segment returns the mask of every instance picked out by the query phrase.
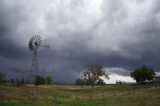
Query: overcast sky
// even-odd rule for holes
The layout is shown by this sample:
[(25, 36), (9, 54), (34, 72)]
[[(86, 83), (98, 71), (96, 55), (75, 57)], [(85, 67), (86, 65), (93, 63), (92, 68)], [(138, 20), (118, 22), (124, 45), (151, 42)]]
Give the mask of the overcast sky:
[(136, 68), (144, 64), (151, 66), (157, 73), (160, 69), (160, 0), (0, 0), (0, 70), (5, 73), (6, 73), (8, 78), (27, 77), (28, 71), (31, 67), (32, 53), (28, 48), (29, 39), (34, 35), (39, 34), (42, 38), (42, 43), (50, 45), (50, 49), (40, 48), (38, 52), (38, 60), (39, 74), (44, 75), (52, 75), (55, 81), (62, 82), (74, 82), (75, 79), (80, 76), (82, 72), (86, 70), (88, 64), (94, 64), (92, 63), (103, 64), (106, 68), (106, 72), (113, 73), (117, 75), (127, 76)]

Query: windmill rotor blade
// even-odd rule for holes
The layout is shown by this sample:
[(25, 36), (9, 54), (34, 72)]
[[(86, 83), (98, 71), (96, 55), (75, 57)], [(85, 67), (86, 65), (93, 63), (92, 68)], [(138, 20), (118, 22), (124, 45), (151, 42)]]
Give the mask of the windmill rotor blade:
[(48, 45), (41, 44), (42, 41), (41, 36), (37, 35), (35, 35), (31, 37), (28, 44), (30, 50), (33, 51), (36, 49), (39, 49), (39, 47), (43, 47), (50, 48), (50, 46)]
[(30, 50), (33, 51), (35, 51), (33, 50), (37, 48), (38, 49), (40, 47), (41, 43), (41, 37), (39, 35), (35, 35), (31, 37), (29, 41), (29, 44), (28, 45)]

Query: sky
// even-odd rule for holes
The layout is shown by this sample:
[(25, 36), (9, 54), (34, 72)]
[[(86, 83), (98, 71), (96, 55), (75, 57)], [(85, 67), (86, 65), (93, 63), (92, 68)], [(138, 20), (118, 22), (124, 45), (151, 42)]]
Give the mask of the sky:
[(40, 35), (42, 39), (42, 43), (50, 45), (50, 49), (44, 48), (40, 48), (38, 51), (38, 68), (39, 74), (45, 76), (49, 75), (53, 77), (54, 81), (65, 83), (73, 83), (85, 70), (86, 72), (88, 64), (103, 64), (106, 72), (111, 74), (110, 76), (115, 80), (116, 75), (124, 78), (128, 77), (133, 70), (145, 64), (153, 68), (156, 72), (160, 72), (160, 41), (160, 0), (0, 0), (0, 71), (7, 74), (5, 75), (9, 78), (20, 78), (22, 77), (27, 78), (31, 65), (32, 53), (28, 48), (29, 39), (34, 35)]

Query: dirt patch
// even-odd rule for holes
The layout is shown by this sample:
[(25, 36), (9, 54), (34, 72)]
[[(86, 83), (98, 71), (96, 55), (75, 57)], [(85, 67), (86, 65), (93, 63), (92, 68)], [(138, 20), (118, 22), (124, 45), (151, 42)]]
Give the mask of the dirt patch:
[(9, 99), (10, 101), (10, 99), (13, 100), (18, 100), (22, 99), (23, 96), (20, 94), (12, 92), (2, 92), (4, 93), (0, 93), (0, 98), (1, 100), (5, 99)]

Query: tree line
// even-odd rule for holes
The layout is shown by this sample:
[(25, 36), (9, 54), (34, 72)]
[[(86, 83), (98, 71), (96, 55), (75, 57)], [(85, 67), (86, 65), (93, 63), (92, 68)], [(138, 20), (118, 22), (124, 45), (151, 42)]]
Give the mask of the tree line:
[[(93, 86), (98, 85), (105, 85), (105, 84), (104, 80), (99, 77), (104, 77), (108, 79), (109, 79), (109, 74), (105, 72), (104, 66), (100, 64), (90, 64), (87, 69), (80, 78), (77, 79), (75, 84), (78, 85), (88, 85), (92, 87), (93, 89)], [(130, 76), (135, 80), (136, 80), (137, 83), (144, 83), (153, 81), (156, 75), (153, 69), (150, 67), (146, 65), (142, 65), (142, 66), (136, 69), (132, 72), (131, 71)], [(28, 80), (24, 80), (24, 78), (20, 79), (11, 79), (10, 81), (5, 79), (6, 75), (1, 72), (0, 73), (0, 83), (4, 83), (21, 84), (25, 84), (34, 83), (36, 85), (48, 84), (49, 85), (53, 83), (52, 78), (51, 76), (44, 77), (42, 76), (37, 76), (33, 79), (35, 80), (31, 82)]]
[[(89, 85), (93, 88), (94, 85), (103, 85), (105, 84), (104, 80), (103, 80), (99, 78), (103, 76), (108, 79), (109, 79), (109, 74), (105, 73), (104, 66), (99, 64), (91, 64), (90, 66), (89, 64), (87, 71), (83, 73), (82, 78), (79, 78), (76, 80), (76, 84), (79, 85)], [(136, 69), (132, 72), (130, 73), (131, 79), (132, 77), (135, 81), (136, 80), (137, 83), (141, 83), (152, 82), (154, 79), (156, 75), (153, 69), (150, 67), (146, 65), (142, 65), (141, 67)]]
[(45, 77), (47, 78), (40, 76), (36, 76), (34, 80), (34, 84), (37, 85), (49, 84), (48, 85), (52, 84), (52, 77), (50, 76)]
[(28, 84), (35, 83), (33, 84), (38, 85), (49, 84), (47, 85), (53, 84), (53, 80), (51, 76), (44, 77), (39, 75), (34, 78), (34, 81), (26, 80), (23, 78), (19, 79), (21, 78), (17, 78), (15, 79), (13, 78), (9, 80), (6, 79), (6, 75), (4, 73), (0, 72), (0, 83), (9, 83), (19, 85)]

